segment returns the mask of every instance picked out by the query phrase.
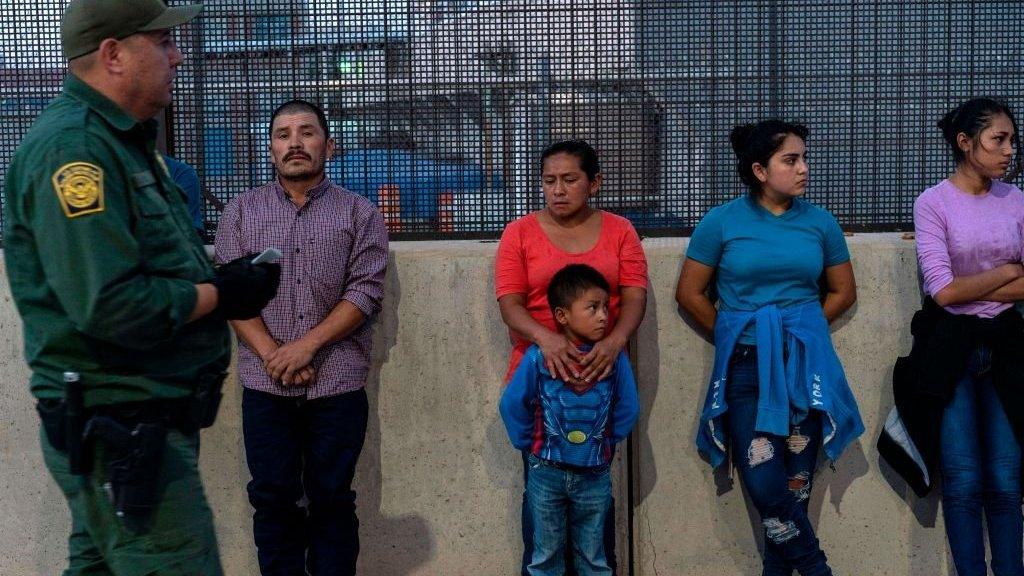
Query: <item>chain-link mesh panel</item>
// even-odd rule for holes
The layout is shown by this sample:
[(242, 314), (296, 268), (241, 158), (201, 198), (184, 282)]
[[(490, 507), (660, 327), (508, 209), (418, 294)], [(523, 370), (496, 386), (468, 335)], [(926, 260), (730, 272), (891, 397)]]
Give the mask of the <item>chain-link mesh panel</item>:
[[(544, 147), (557, 139), (584, 138), (597, 147), (606, 179), (596, 204), (627, 216), (646, 233), (688, 232), (709, 208), (742, 193), (727, 136), (733, 125), (772, 116), (800, 121), (810, 126), (811, 183), (807, 198), (830, 209), (847, 229), (893, 230), (910, 227), (913, 197), (948, 173), (952, 165), (935, 124), (945, 110), (971, 95), (990, 94), (1021, 104), (1024, 31), (1010, 23), (1024, 21), (1024, 2), (999, 2), (576, 0), (206, 0), (202, 17), (175, 34), (187, 60), (180, 68), (167, 129), (171, 153), (196, 167), (210, 196), (203, 210), (209, 227), (216, 225), (220, 203), (274, 177), (268, 154), (268, 123), (274, 106), (296, 96), (322, 105), (339, 148), (328, 166), (329, 177), (380, 204), (392, 232), (406, 238), (496, 236), (509, 220), (542, 206), (538, 159)], [(42, 106), (60, 89), (59, 1), (8, 0), (0, 4), (0, 19), (12, 33), (0, 39), (0, 113), (13, 136), (0, 146), (1, 176), (16, 144)]]
[(63, 76), (61, 67), (59, 21), (63, 8), (60, 2), (29, 2), (21, 0), (0, 1), (0, 26), (5, 31), (0, 36), (0, 123), (6, 131), (6, 136), (0, 144), (0, 183), (4, 179), (17, 145), (36, 117), (52, 98), (59, 93)]

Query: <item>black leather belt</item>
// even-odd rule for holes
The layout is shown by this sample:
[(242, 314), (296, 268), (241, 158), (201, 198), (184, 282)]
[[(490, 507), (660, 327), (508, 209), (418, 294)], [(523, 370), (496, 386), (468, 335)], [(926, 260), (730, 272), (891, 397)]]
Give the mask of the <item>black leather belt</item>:
[(561, 462), (554, 461), (541, 458), (535, 456), (538, 462), (543, 465), (553, 467), (557, 469), (577, 473), (593, 473), (600, 472), (609, 467), (609, 464), (604, 464), (596, 466), (583, 466), (573, 465)]

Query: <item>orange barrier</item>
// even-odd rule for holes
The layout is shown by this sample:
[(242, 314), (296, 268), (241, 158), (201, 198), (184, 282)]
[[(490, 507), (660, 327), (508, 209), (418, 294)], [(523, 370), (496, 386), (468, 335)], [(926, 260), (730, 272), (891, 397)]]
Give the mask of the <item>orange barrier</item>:
[(446, 191), (438, 195), (437, 232), (454, 232), (454, 194), (450, 191)]
[(396, 232), (402, 230), (400, 199), (399, 186), (392, 184), (382, 184), (378, 190), (378, 206), (383, 217), (386, 226), (389, 232)]

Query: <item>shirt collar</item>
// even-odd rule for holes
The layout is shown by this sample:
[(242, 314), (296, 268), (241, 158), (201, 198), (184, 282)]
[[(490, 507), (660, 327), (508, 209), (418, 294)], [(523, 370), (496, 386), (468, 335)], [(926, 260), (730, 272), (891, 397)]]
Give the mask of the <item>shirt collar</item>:
[(115, 129), (122, 132), (127, 132), (139, 129), (145, 130), (147, 136), (151, 132), (155, 137), (156, 131), (156, 121), (152, 119), (143, 122), (139, 122), (111, 100), (73, 74), (67, 74), (64, 83), (64, 91), (71, 97), (81, 101), (105, 120)]
[(786, 212), (777, 215), (761, 205), (753, 196), (747, 194), (746, 197), (751, 210), (757, 213), (775, 220), (788, 220), (796, 217), (804, 211), (805, 201), (800, 198), (794, 198), (790, 207)]
[[(307, 203), (319, 197), (330, 188), (333, 184), (330, 179), (325, 174), (322, 180), (316, 185), (306, 191)], [(279, 179), (275, 178), (273, 182), (273, 186), (279, 197), (291, 205), (291, 200), (287, 192), (281, 184)]]

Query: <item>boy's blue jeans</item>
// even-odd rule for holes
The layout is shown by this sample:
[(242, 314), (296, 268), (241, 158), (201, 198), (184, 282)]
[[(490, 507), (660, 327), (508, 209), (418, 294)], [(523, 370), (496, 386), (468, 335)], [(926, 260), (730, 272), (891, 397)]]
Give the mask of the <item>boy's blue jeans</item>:
[[(530, 511), (526, 489), (528, 482), (530, 466), (529, 459), (529, 452), (525, 450), (522, 453), (524, 489), (522, 500), (521, 525), (524, 551), (521, 566), (520, 576), (529, 576), (528, 568), (533, 556), (533, 523)], [(615, 501), (613, 496), (608, 514), (605, 521), (604, 532), (604, 544), (606, 556), (613, 575), (617, 574), (616, 545)], [(566, 547), (566, 576), (576, 576), (573, 565), (573, 552), (570, 547)]]
[[(531, 576), (563, 576), (565, 572), (565, 547), (570, 545), (574, 553), (576, 573), (580, 576), (611, 576), (612, 572), (605, 554), (604, 543), (604, 526), (612, 501), (610, 466), (603, 466), (585, 471), (573, 471), (558, 468), (530, 454), (528, 458), (529, 471), (526, 490), (533, 526), (533, 555), (527, 570)], [(567, 516), (569, 534), (567, 539)]]
[(952, 399), (945, 409), (941, 429), (941, 447), (942, 501), (947, 536), (958, 576), (983, 576), (987, 574), (982, 525), (982, 509), (986, 517), (992, 558), (991, 567), (995, 576), (1024, 576), (1022, 560), (1022, 541), (1024, 537), (1024, 522), (1021, 510), (1021, 450), (993, 385), (991, 373), (991, 349), (980, 345), (972, 354), (966, 372), (957, 385)]
[(817, 455), (821, 442), (821, 427), (818, 414), (814, 412), (798, 425), (792, 426), (789, 438), (755, 432), (758, 396), (757, 351), (755, 346), (738, 344), (730, 360), (726, 398), (728, 403), (727, 422), (733, 460), (748, 494), (760, 514), (764, 530), (763, 576), (791, 576), (795, 568), (801, 576), (831, 576), (831, 571), (808, 518), (808, 501)]

